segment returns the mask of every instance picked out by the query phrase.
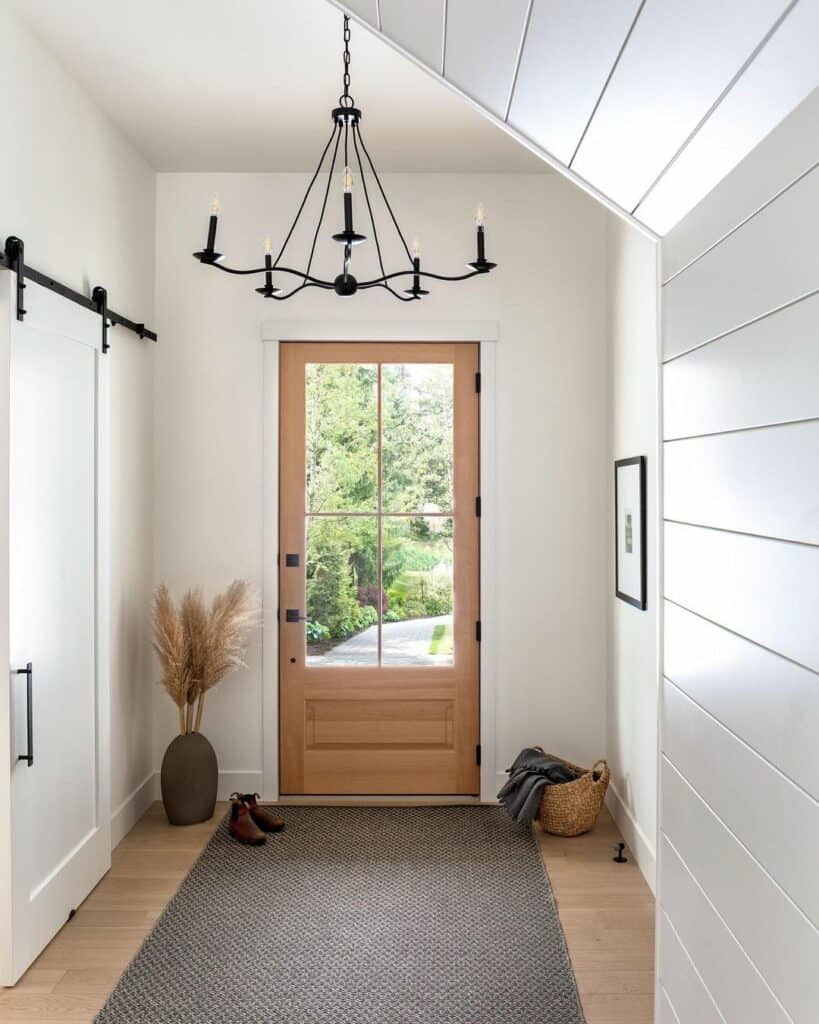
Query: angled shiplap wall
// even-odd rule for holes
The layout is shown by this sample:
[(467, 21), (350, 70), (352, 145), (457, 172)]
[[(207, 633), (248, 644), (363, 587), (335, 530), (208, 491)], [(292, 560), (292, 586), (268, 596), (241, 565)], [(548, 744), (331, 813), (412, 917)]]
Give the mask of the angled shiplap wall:
[(819, 892), (816, 877), (819, 816), (819, 369), (819, 101), (817, 89), (667, 237), (663, 245), (665, 641), (660, 781), (658, 1020), (686, 1024), (806, 1024), (816, 1021), (819, 1002)]

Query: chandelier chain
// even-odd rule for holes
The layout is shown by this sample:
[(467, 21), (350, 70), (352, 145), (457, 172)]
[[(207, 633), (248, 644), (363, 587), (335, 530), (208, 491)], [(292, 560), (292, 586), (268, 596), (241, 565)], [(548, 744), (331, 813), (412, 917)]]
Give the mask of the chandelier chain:
[(350, 93), (350, 72), (351, 56), (349, 46), (351, 37), (351, 33), (349, 23), (349, 17), (345, 14), (344, 19), (343, 41), (344, 39), (343, 64), (343, 84), (344, 90), (339, 100), (341, 106), (347, 106), (351, 107), (355, 104)]

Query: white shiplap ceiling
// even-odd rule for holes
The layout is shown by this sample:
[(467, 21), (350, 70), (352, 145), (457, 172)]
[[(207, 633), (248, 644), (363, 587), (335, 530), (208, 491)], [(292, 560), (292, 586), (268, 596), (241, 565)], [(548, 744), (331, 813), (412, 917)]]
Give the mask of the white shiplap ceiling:
[(819, 85), (819, 0), (494, 0), (349, 0), (328, 0), (330, 4), (350, 11), (402, 52), (408, 53), (548, 161), (612, 205), (658, 234), (666, 234), (798, 104)]

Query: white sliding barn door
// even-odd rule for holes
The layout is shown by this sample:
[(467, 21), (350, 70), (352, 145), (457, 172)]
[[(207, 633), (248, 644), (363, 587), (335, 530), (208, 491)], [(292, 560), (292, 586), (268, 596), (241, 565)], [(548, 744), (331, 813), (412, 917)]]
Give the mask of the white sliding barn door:
[[(30, 283), (26, 290), (26, 320), (17, 322), (12, 304), (8, 321), (9, 385), (9, 512), (10, 810), (11, 961), (5, 983), (14, 983), (110, 867), (110, 818), (108, 780), (108, 687), (105, 642), (107, 563), (105, 539), (105, 389), (100, 317)], [(31, 683), (24, 669), (31, 664)]]

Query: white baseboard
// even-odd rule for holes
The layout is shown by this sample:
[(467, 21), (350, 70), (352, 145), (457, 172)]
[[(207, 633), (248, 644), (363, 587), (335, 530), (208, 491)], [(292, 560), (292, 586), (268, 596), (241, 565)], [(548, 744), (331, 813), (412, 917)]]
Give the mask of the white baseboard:
[(217, 795), (218, 800), (227, 800), (232, 792), (247, 793), (262, 793), (263, 785), (263, 771), (220, 771)]
[[(111, 844), (112, 850), (116, 847), (146, 812), (152, 803), (161, 799), (160, 773), (156, 771), (149, 774), (119, 806), (111, 814)], [(261, 792), (262, 778), (262, 771), (220, 771), (216, 798), (221, 801), (227, 800), (232, 792)]]
[(623, 800), (613, 783), (609, 783), (605, 802), (652, 893), (656, 894), (656, 853), (654, 847)]
[(111, 818), (111, 846), (112, 850), (116, 847), (159, 796), (159, 774), (152, 771), (112, 813)]

